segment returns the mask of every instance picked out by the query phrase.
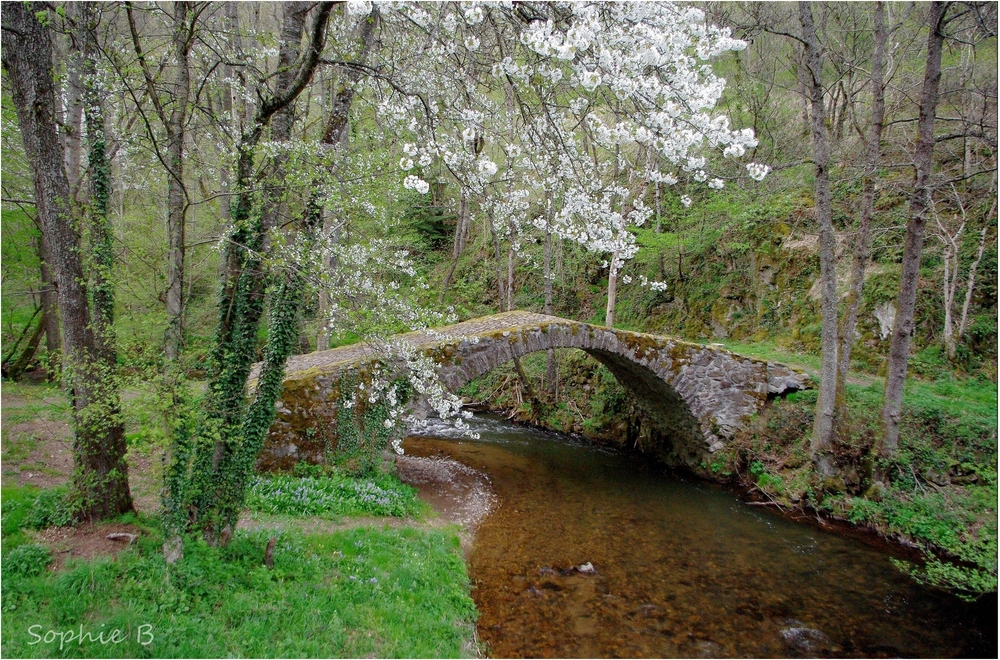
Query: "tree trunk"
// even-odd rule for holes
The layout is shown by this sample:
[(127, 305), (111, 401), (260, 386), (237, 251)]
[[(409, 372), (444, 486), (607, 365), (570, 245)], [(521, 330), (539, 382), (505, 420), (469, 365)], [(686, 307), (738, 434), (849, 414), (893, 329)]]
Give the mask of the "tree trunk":
[(911, 336), (914, 328), (914, 313), (921, 255), (930, 195), (930, 180), (932, 172), (933, 132), (941, 75), (941, 58), (944, 37), (941, 30), (947, 2), (931, 2), (929, 14), (929, 31), (925, 72), (918, 121), (918, 139), (914, 150), (915, 178), (911, 199), (905, 242), (900, 288), (889, 356), (883, 403), (881, 414), (883, 427), (880, 450), (885, 457), (894, 455), (898, 446), (900, 417)]
[(40, 233), (37, 246), (39, 257), (41, 281), (41, 289), (40, 296), (44, 319), (49, 378), (53, 380), (60, 370), (61, 336), (59, 319), (57, 286), (53, 270), (50, 265), (52, 258), (44, 233)]
[(939, 221), (940, 238), (944, 243), (943, 256), (943, 300), (945, 317), (944, 321), (943, 336), (946, 351), (946, 355), (949, 360), (954, 360), (957, 348), (954, 332), (953, 307), (957, 288), (959, 252), (957, 242), (958, 237), (964, 229), (964, 223), (955, 236), (951, 236)]
[(489, 218), (494, 247), (494, 254), (496, 270), (496, 281), (498, 297), (497, 302), (499, 312), (505, 311), (506, 294), (505, 289), (505, 281), (503, 271), (503, 263), (501, 253), (501, 248), (499, 234), (495, 223), (495, 219), (491, 210)]
[[(550, 229), (552, 211), (550, 207), (547, 211), (544, 250), (543, 270), (544, 284), (544, 313), (552, 316), (553, 288), (553, 281), (551, 269), (552, 247), (552, 233)], [(553, 349), (547, 349), (546, 354), (546, 385), (553, 402), (555, 402), (557, 394), (556, 388), (557, 370)]]
[(614, 320), (614, 313), (616, 302), (616, 291), (617, 287), (618, 271), (621, 266), (618, 253), (614, 252), (610, 262), (605, 326), (609, 328), (613, 328)]
[(861, 303), (865, 272), (869, 256), (871, 239), (871, 223), (874, 210), (875, 184), (880, 156), (880, 143), (883, 129), (885, 108), (883, 71), (887, 36), (884, 19), (884, 4), (880, 1), (875, 3), (874, 12), (875, 41), (872, 61), (871, 82), (873, 91), (872, 114), (865, 146), (864, 169), (859, 227), (852, 263), (850, 284), (844, 313), (839, 331), (839, 345), (834, 417), (834, 437), (843, 437), (846, 433), (846, 386), (857, 321)]
[[(350, 110), (355, 96), (354, 84), (360, 77), (360, 68), (350, 68), (345, 72), (330, 105), (331, 109), (321, 140), (324, 149), (346, 149), (348, 143)], [(329, 324), (330, 295), (326, 288), (321, 288), (319, 295), (318, 313), (321, 321), (317, 338), (317, 350), (326, 350), (330, 347), (331, 331)], [(374, 30), (378, 15), (374, 13), (370, 18), (363, 19), (360, 28), (361, 49), (356, 61), (361, 64), (366, 63), (374, 43)], [(338, 244), (340, 240), (340, 226), (326, 209), (323, 209), (322, 235), (333, 244)], [(337, 257), (334, 253), (321, 266), (329, 273), (333, 273), (338, 267)], [(308, 204), (317, 208), (320, 206), (319, 196), (315, 194)], [(320, 186), (318, 180), (314, 185), (314, 190), (319, 190)]]
[(185, 297), (184, 292), (187, 194), (185, 184), (185, 132), (190, 92), (190, 79), (189, 56), (193, 27), (189, 23), (189, 14), (193, 9), (190, 2), (176, 1), (173, 6), (172, 56), (175, 61), (175, 71), (171, 92), (173, 99), (173, 109), (167, 121), (169, 171), (167, 184), (168, 234), (169, 249), (166, 300), (167, 325), (164, 347), (166, 360), (178, 360), (183, 346)]
[(459, 258), (464, 250), (468, 228), (468, 193), (465, 187), (462, 186), (460, 197), (459, 212), (457, 221), (453, 247), (453, 254), (452, 261), (443, 281), (442, 288), (439, 298), (439, 303), (443, 303), (445, 294), (458, 263)]
[(92, 520), (114, 516), (133, 509), (124, 456), (126, 448), (120, 417), (111, 414), (118, 394), (113, 367), (103, 361), (92, 330), (78, 239), (74, 228), (69, 186), (64, 167), (64, 151), (56, 127), (55, 92), (53, 82), (52, 44), (48, 29), (40, 23), (36, 12), (45, 15), (45, 6), (33, 3), (14, 3), (4, 7), (2, 53), (27, 157), (34, 174), (36, 203), (43, 230), (50, 247), (58, 288), (58, 297), (63, 326), (64, 378), (73, 398), (75, 436), (73, 445), (74, 461), (73, 488), (80, 501), (78, 516)]
[[(90, 284), (93, 307), (95, 339), (107, 365), (117, 364), (114, 335), (113, 253), (112, 234), (109, 218), (111, 187), (111, 168), (107, 153), (107, 144), (102, 92), (97, 75), (97, 59), (99, 55), (97, 36), (99, 17), (98, 7), (93, 3), (81, 3), (80, 8), (81, 29), (80, 40), (83, 46), (81, 74), (82, 102), (87, 110), (86, 117), (89, 188), (89, 203), (87, 207), (89, 217), (91, 257), (90, 269)], [(114, 409), (117, 414), (118, 402), (114, 401)]]
[(829, 453), (833, 433), (837, 372), (838, 329), (836, 285), (836, 249), (830, 192), (828, 132), (825, 113), (821, 68), (820, 49), (813, 21), (810, 2), (799, 2), (799, 12), (806, 52), (805, 81), (810, 101), (810, 113), (815, 173), (815, 204), (819, 235), (822, 301), (821, 305), (822, 333), (821, 380), (810, 447), (812, 459), (820, 476), (830, 476), (834, 469)]
[[(81, 74), (82, 59), (68, 60), (64, 118), (62, 129), (65, 167), (72, 200), (76, 202), (76, 194), (80, 192), (81, 169), (81, 140), (83, 125), (83, 110)], [(68, 14), (75, 20), (80, 20), (82, 11), (82, 3), (68, 3)], [(76, 43), (72, 50), (79, 50), (81, 45)]]
[[(270, 196), (255, 213), (255, 148), (273, 117), (272, 139), (289, 139), (292, 115), (289, 107), (306, 87), (321, 57), (332, 2), (315, 5), (307, 51), (297, 58), (309, 5), (305, 3), (285, 3), (275, 95), (263, 95), (256, 115), (241, 136), (238, 153), (231, 235), (225, 251), (225, 267), (215, 345), (210, 357), (210, 382), (200, 427), (193, 437), (179, 437), (175, 444), (164, 497), (165, 521), (168, 539), (164, 552), (175, 559), (176, 538), (187, 527), (197, 527), (213, 543), (229, 538), (245, 495), (246, 483), (274, 413), (274, 404), (281, 391), (284, 360), (298, 340), (297, 314), (302, 291), (298, 282), (286, 280), (274, 288), (268, 341), (264, 349), (265, 364), (252, 402), (246, 405), (246, 385), (251, 366), (257, 357), (257, 334), (264, 307), (267, 273), (264, 261), (265, 237), (276, 221), (280, 201)], [(269, 177), (281, 172), (281, 162), (270, 162)]]
[(3, 377), (15, 381), (19, 380), (21, 376), (28, 366), (35, 355), (39, 346), (41, 337), (44, 331), (44, 315), (39, 319), (32, 334), (20, 355), (9, 368), (4, 365), (4, 370)]
[[(984, 226), (981, 231), (980, 240), (977, 256), (970, 267), (965, 298), (963, 304), (962, 312), (958, 329), (958, 337), (963, 336), (965, 332), (974, 286), (977, 268), (983, 256), (988, 228), (988, 226)], [(996, 200), (994, 197), (993, 208), (987, 216), (989, 218), (996, 206)]]
[(514, 291), (515, 269), (515, 248), (514, 244), (515, 230), (512, 222), (509, 226), (509, 234), (508, 232), (509, 245), (507, 257), (507, 261), (506, 302), (506, 311), (512, 311), (514, 308)]
[(20, 333), (12, 346), (7, 347), (9, 351), (2, 359), (2, 363), (4, 370), (4, 377), (7, 377), (6, 372), (7, 366), (13, 358), (25, 336), (27, 335), (30, 330), (35, 319), (41, 311), (41, 307), (36, 307), (36, 308), (28, 322)]

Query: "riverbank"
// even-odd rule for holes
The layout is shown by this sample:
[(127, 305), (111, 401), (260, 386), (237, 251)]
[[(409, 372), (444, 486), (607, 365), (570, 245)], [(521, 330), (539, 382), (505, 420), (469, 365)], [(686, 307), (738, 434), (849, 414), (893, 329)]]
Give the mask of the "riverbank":
[[(558, 395), (554, 398), (544, 382), (545, 354), (537, 354), (522, 361), (522, 369), (533, 386), (527, 389), (513, 368), (499, 368), (462, 390), (469, 401), (489, 401), (488, 407), (515, 421), (565, 433), (576, 433), (590, 439), (634, 451), (735, 489), (744, 500), (811, 524), (825, 525), (876, 543), (895, 546), (913, 577), (970, 598), (989, 592), (995, 600), (997, 586), (997, 389), (995, 383), (943, 378), (932, 382), (910, 379), (904, 401), (900, 449), (895, 461), (874, 466), (889, 478), (877, 483), (866, 476), (865, 461), (877, 435), (882, 382), (873, 375), (860, 374), (848, 388), (850, 441), (835, 447), (841, 471), (836, 479), (817, 484), (810, 470), (807, 447), (816, 392), (808, 390), (775, 400), (710, 461), (695, 465), (676, 465), (666, 440), (650, 430), (644, 416), (605, 368), (578, 352), (557, 353), (559, 369)], [(757, 357), (780, 360), (810, 370), (814, 361), (763, 345)], [(741, 352), (752, 352), (753, 347), (740, 346)]]

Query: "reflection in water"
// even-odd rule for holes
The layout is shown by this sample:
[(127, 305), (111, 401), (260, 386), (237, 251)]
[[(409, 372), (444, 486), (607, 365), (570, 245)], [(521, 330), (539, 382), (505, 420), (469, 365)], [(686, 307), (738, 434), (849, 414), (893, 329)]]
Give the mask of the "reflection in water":
[(433, 426), (404, 441), (406, 452), (420, 456), (444, 453), (489, 475), (500, 504), (480, 525), (468, 564), (480, 613), (479, 636), (494, 657), (806, 657), (813, 656), (996, 657), (996, 603), (968, 606), (950, 596), (916, 585), (893, 566), (889, 558), (864, 544), (786, 520), (745, 505), (729, 492), (646, 465), (641, 459), (561, 436), (488, 418), (472, 420), (482, 439), (474, 441), (459, 437), (447, 427)]

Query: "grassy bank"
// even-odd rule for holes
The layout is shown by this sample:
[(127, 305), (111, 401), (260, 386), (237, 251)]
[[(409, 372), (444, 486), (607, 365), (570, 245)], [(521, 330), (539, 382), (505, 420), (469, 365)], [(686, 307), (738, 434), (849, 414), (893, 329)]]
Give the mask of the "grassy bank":
[[(38, 493), (35, 489), (15, 487), (3, 489), (3, 548), (2, 649), (6, 657), (419, 657), (461, 657), (473, 653), (471, 642), (476, 614), (456, 534), (449, 530), (359, 527), (320, 535), (270, 529), (238, 530), (227, 548), (210, 547), (200, 540), (187, 539), (183, 560), (169, 567), (161, 554), (162, 540), (156, 518), (129, 516), (114, 522), (137, 533), (137, 541), (108, 556), (53, 565), (53, 553), (41, 533), (29, 529)], [(272, 567), (265, 566), (265, 550), (271, 537), (276, 538)], [(95, 539), (115, 524), (92, 528)], [(120, 630), (121, 643), (110, 642), (114, 630)]]
[(997, 388), (991, 383), (940, 380), (936, 382), (910, 381), (905, 395), (899, 451), (893, 459), (868, 459), (878, 434), (882, 384), (848, 386), (850, 438), (834, 447), (842, 472), (834, 479), (818, 485), (810, 471), (808, 441), (817, 393), (803, 392), (775, 402), (724, 450), (712, 467), (723, 477), (738, 478), (781, 507), (810, 507), (831, 516), (875, 529), (884, 536), (923, 548), (926, 564), (906, 567), (916, 579), (947, 588), (967, 597), (997, 590)]

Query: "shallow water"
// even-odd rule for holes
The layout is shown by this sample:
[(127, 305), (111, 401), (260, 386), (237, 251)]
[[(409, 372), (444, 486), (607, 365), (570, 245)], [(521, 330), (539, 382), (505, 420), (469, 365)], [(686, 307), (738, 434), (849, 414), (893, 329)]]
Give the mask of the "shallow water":
[[(495, 418), (474, 418), (472, 425), (482, 438), (468, 441), (447, 427), (433, 426), (403, 442), (407, 453), (420, 456), (447, 455), (489, 475), (499, 503), (479, 526), (468, 561), (474, 597), (480, 611), (479, 638), (496, 657), (997, 657), (996, 600), (969, 606), (946, 594), (917, 585), (893, 566), (887, 555), (859, 541), (800, 524), (744, 504), (731, 492), (662, 469), (638, 457), (551, 433), (513, 425)], [(575, 569), (589, 561), (596, 572), (591, 574)]]

